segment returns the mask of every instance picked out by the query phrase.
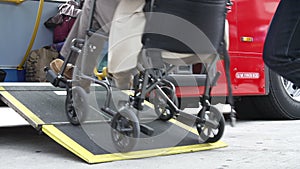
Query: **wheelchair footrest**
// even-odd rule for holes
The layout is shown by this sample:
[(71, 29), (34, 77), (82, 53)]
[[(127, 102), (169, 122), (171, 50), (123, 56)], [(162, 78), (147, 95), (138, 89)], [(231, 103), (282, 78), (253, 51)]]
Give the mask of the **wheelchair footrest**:
[(196, 121), (199, 120), (199, 117), (196, 116), (188, 113), (186, 113), (182, 111), (180, 111), (178, 116), (177, 116), (176, 120), (182, 123), (188, 125), (186, 126), (191, 126), (191, 127), (195, 125)]
[(65, 82), (58, 78), (58, 77), (55, 72), (47, 67), (45, 68), (46, 76), (46, 80), (50, 82), (53, 86), (62, 88), (66, 88), (66, 84), (67, 86), (66, 82)]
[(196, 124), (204, 124), (210, 127), (210, 128), (217, 129), (217, 128), (219, 125), (219, 123), (215, 121), (213, 121), (209, 119), (202, 119), (195, 115), (183, 112), (184, 111), (180, 111), (180, 112), (177, 118), (175, 119), (178, 121), (188, 126), (192, 127)]
[(140, 131), (145, 134), (149, 136), (152, 136), (154, 132), (154, 129), (144, 124), (140, 124)]

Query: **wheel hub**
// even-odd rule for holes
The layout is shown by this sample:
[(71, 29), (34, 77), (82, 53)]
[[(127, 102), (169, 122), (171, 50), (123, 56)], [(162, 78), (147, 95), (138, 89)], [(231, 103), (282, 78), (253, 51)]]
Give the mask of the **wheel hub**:
[(298, 102), (300, 102), (300, 88), (296, 86), (291, 82), (281, 77), (281, 81), (287, 94), (294, 100)]

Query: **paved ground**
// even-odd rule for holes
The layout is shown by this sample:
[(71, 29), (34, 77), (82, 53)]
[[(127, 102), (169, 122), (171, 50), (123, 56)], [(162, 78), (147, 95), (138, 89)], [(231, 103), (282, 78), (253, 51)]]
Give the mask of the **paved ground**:
[(300, 138), (300, 121), (238, 121), (237, 126), (233, 128), (227, 124), (225, 134), (221, 140), (228, 143), (228, 147), (219, 149), (199, 152), (176, 155), (149, 158), (133, 160), (129, 160), (105, 163), (89, 165), (53, 141), (45, 135), (38, 135), (36, 131), (30, 127), (18, 127), (0, 128), (0, 169), (17, 169), (21, 168), (36, 169), (60, 169), (65, 168), (80, 169), (84, 168), (119, 169), (123, 169), (127, 168), (134, 169), (192, 169), (244, 169), (253, 168), (258, 169), (275, 168), (289, 168), (293, 169), (300, 168)]

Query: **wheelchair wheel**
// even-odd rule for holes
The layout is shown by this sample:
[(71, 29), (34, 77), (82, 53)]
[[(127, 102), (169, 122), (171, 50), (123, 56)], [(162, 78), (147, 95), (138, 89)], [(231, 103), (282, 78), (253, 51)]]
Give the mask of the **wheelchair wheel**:
[[(159, 117), (160, 120), (167, 121), (171, 119), (175, 114), (175, 112), (174, 111), (170, 109), (169, 105), (167, 104), (167, 100), (163, 98), (156, 93), (155, 89), (151, 91), (149, 97), (150, 102), (153, 103), (154, 107), (154, 109), (156, 113)], [(171, 99), (176, 106), (178, 106), (178, 99), (177, 97), (170, 87), (162, 87), (162, 89), (167, 96)]]
[(68, 119), (71, 123), (71, 124), (75, 125), (79, 125), (80, 124), (73, 104), (72, 96), (72, 92), (71, 89), (67, 89), (67, 94), (65, 104), (65, 111)]
[(140, 128), (138, 119), (134, 112), (127, 108), (128, 107), (123, 107), (113, 118), (111, 124), (111, 130), (112, 140), (116, 149), (120, 152), (128, 152), (132, 150), (136, 144), (138, 137), (139, 139), (140, 132)]
[[(87, 110), (87, 105), (88, 107), (86, 94), (84, 90), (84, 89), (78, 86), (76, 86), (71, 89), (67, 89), (67, 95), (65, 105), (65, 109), (67, 117), (71, 124), (75, 125), (79, 125), (82, 120), (83, 122), (84, 118), (84, 114)], [(73, 96), (74, 94), (74, 98)]]
[(216, 142), (221, 139), (222, 135), (223, 136), (225, 125), (225, 120), (221, 112), (216, 108), (212, 106), (211, 106), (209, 111), (206, 111), (205, 114), (205, 119), (213, 122), (218, 124), (217, 128), (213, 128), (209, 125), (206, 123), (204, 124), (197, 122), (196, 127), (200, 137), (202, 139), (207, 143), (211, 143)]

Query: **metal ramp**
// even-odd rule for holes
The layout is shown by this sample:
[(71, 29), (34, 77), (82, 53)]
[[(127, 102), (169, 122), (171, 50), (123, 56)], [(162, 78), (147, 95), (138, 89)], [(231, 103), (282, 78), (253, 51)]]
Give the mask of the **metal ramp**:
[[(50, 137), (55, 141), (88, 163), (97, 163), (121, 160), (142, 158), (192, 152), (226, 147), (228, 145), (221, 141), (214, 143), (200, 145), (196, 130), (173, 120), (166, 122), (156, 120), (149, 123), (149, 124), (155, 131), (154, 136), (158, 136), (160, 132), (165, 134), (169, 141), (163, 138), (163, 142), (159, 137), (154, 137), (150, 139), (142, 139), (148, 137), (141, 134), (141, 140), (133, 151), (126, 153), (120, 153), (112, 149), (106, 147), (112, 144), (110, 140), (109, 132), (107, 132), (107, 121), (94, 121), (86, 124), (82, 124), (78, 126), (74, 126), (68, 122), (65, 112), (65, 90), (53, 87), (50, 83), (0, 83), (0, 96), (2, 101), (21, 115), (24, 119), (28, 121), (31, 126), (41, 131)], [(185, 133), (184, 137), (180, 138), (177, 144), (170, 144), (170, 140), (179, 139), (181, 133)], [(172, 130), (165, 131), (170, 128), (172, 128)], [(103, 141), (103, 145), (99, 140)], [(94, 138), (94, 135), (99, 136)], [(87, 128), (89, 129), (87, 133)]]

